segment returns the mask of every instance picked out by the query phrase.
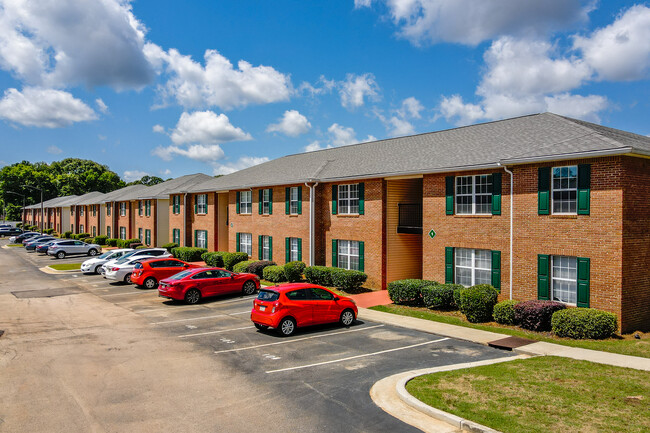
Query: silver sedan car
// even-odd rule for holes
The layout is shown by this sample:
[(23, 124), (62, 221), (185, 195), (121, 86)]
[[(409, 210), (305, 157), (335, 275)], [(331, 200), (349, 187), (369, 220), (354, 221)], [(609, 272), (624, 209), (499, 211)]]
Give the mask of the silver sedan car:
[(116, 263), (109, 267), (104, 266), (105, 270), (104, 274), (104, 278), (109, 280), (120, 281), (131, 284), (131, 275), (133, 271), (136, 264), (142, 261), (149, 260), (153, 257), (144, 256), (136, 256), (128, 259), (122, 263)]

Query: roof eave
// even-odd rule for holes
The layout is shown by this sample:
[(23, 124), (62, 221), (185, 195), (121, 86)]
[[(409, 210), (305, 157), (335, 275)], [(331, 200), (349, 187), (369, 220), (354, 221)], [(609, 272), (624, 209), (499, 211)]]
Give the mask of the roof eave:
[(621, 147), (617, 148), (600, 150), (594, 150), (579, 152), (575, 152), (560, 154), (555, 154), (536, 156), (526, 156), (518, 158), (513, 158), (503, 159), (499, 162), (504, 165), (511, 165), (535, 163), (539, 162), (556, 161), (576, 159), (587, 158), (594, 158), (598, 157), (619, 155), (642, 152), (645, 152), (631, 147)]

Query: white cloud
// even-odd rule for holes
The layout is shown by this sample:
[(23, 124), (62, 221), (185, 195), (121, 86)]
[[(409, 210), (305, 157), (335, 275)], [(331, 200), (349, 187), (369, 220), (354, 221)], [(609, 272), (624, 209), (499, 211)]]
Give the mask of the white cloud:
[(424, 110), (424, 106), (414, 97), (410, 97), (402, 100), (402, 108), (400, 109), (400, 113), (402, 117), (410, 117), (420, 119), (421, 117), (420, 111)]
[(171, 174), (171, 170), (167, 168), (167, 169), (162, 170), (161, 169), (160, 174), (164, 176), (169, 176)]
[(56, 155), (60, 154), (64, 151), (58, 147), (54, 145), (52, 145), (48, 147), (46, 151), (51, 154)]
[(232, 141), (238, 141), (251, 140), (252, 136), (241, 129), (236, 127), (231, 124), (228, 117), (224, 114), (217, 114), (211, 111), (201, 111), (190, 113), (183, 112), (175, 128), (171, 134), (172, 141), (176, 144), (196, 143), (207, 144), (214, 144)]
[(572, 95), (565, 93), (566, 94), (555, 95), (551, 97), (545, 97), (545, 103), (549, 111), (571, 117), (583, 119), (599, 123), (600, 119), (597, 113), (607, 108), (609, 104), (606, 97), (598, 95), (580, 96), (582, 95)]
[(169, 76), (168, 82), (158, 88), (163, 106), (174, 100), (180, 105), (193, 108), (215, 106), (225, 110), (243, 107), (253, 104), (264, 104), (288, 100), (291, 94), (291, 86), (290, 77), (277, 71), (269, 66), (254, 66), (241, 59), (235, 69), (229, 60), (215, 50), (207, 50), (204, 55), (205, 67), (172, 48), (166, 52), (154, 44), (147, 44), (145, 51), (149, 60), (158, 71)]
[[(398, 28), (398, 34), (417, 45), (425, 43), (448, 42), (475, 45), (483, 41), (504, 35), (537, 36), (545, 34), (550, 31), (564, 28), (578, 21), (584, 21), (592, 7), (591, 1), (586, 7), (581, 6), (581, 0), (510, 0), (488, 1), (464, 0), (383, 0), (389, 11), (390, 18)], [(372, 0), (355, 0), (355, 8), (372, 7)]]
[(216, 175), (223, 174), (229, 174), (252, 166), (267, 162), (270, 160), (266, 157), (258, 157), (244, 156), (239, 158), (239, 160), (233, 163), (219, 164), (218, 163), (214, 164), (214, 169), (213, 173)]
[(108, 137), (100, 134), (98, 136), (99, 141), (100, 140), (105, 141), (107, 138)]
[(374, 109), (374, 113), (384, 125), (390, 137), (412, 135), (415, 131), (415, 126), (407, 119), (421, 119), (421, 113), (424, 109), (424, 106), (414, 97), (410, 97), (403, 100), (400, 108), (391, 110), (392, 114), (384, 115), (382, 111), (378, 109)]
[(312, 126), (306, 117), (295, 110), (287, 110), (277, 124), (272, 124), (268, 126), (267, 131), (270, 132), (279, 132), (292, 137), (296, 137), (299, 135), (307, 133)]
[(153, 126), (152, 131), (156, 133), (165, 133), (165, 129), (162, 125), (158, 124), (157, 124)]
[(318, 140), (316, 140), (305, 146), (304, 151), (306, 152), (310, 152), (320, 150), (323, 148)]
[(149, 176), (150, 174), (146, 172), (138, 170), (134, 170), (130, 171), (128, 170), (123, 172), (123, 178), (128, 182), (130, 182), (141, 179), (144, 176)]
[(356, 137), (356, 133), (352, 127), (346, 127), (334, 122), (328, 129), (328, 133), (329, 135), (327, 143), (323, 144), (319, 141), (314, 141), (303, 148), (305, 152), (309, 152), (329, 148), (344, 146), (358, 143), (374, 141), (377, 140), (375, 136), (369, 135), (363, 140), (358, 140)]
[(1, 0), (0, 5), (0, 68), (10, 71), (14, 76), (32, 85), (48, 87), (63, 87), (76, 84), (82, 84), (91, 87), (107, 85), (117, 89), (138, 88), (150, 83), (154, 78), (154, 72), (143, 52), (145, 41), (145, 29), (133, 14), (129, 0), (103, 0), (93, 1), (59, 0), (55, 1)]
[(222, 159), (225, 157), (224, 151), (222, 149), (219, 145), (208, 145), (197, 144), (184, 147), (172, 145), (167, 147), (159, 146), (152, 151), (153, 155), (157, 156), (166, 161), (171, 161), (176, 154), (182, 156), (199, 161), (214, 161)]
[(298, 91), (300, 93), (304, 92), (308, 93), (311, 97), (319, 95), (331, 93), (333, 89), (337, 87), (338, 83), (334, 80), (329, 80), (322, 74), (315, 86), (307, 82), (304, 82), (299, 86)]
[(108, 107), (103, 101), (101, 98), (97, 98), (95, 101), (99, 111), (105, 114), (108, 113)]
[(6, 89), (4, 96), (0, 101), (0, 117), (11, 122), (27, 126), (54, 128), (68, 126), (76, 122), (89, 121), (97, 118), (96, 113), (82, 101), (73, 97), (70, 93), (58, 90), (27, 87), (21, 92), (14, 88)]
[(342, 106), (348, 109), (354, 109), (364, 105), (365, 99), (368, 98), (375, 100), (379, 99), (378, 98), (379, 87), (376, 82), (373, 74), (368, 73), (361, 75), (347, 74), (345, 81), (339, 83), (340, 88), (339, 91)]
[(637, 5), (631, 7), (612, 24), (594, 32), (588, 37), (575, 37), (574, 48), (581, 51), (584, 59), (597, 72), (599, 79), (620, 81), (645, 79), (650, 71), (650, 8), (642, 5)]

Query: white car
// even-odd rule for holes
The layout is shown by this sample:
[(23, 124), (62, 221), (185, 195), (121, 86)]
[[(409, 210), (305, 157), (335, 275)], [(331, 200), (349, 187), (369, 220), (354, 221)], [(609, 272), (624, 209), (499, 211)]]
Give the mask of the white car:
[(104, 273), (104, 278), (111, 280), (118, 281), (123, 281), (129, 284), (131, 283), (131, 275), (134, 269), (135, 265), (141, 261), (151, 259), (151, 257), (143, 256), (134, 256), (129, 258), (128, 258), (122, 263), (117, 263), (107, 268)]
[(102, 266), (109, 261), (114, 259), (116, 260), (120, 258), (126, 254), (136, 250), (129, 248), (120, 249), (110, 250), (104, 253), (97, 257), (84, 261), (81, 266), (81, 271), (84, 273), (93, 273), (98, 274), (103, 273), (104, 270)]
[(147, 248), (145, 249), (137, 249), (133, 251), (126, 253), (122, 257), (115, 259), (110, 260), (103, 265), (104, 275), (106, 275), (106, 272), (114, 267), (119, 266), (125, 263), (129, 260), (133, 258), (142, 258), (146, 259), (153, 258), (160, 258), (173, 257), (166, 249), (160, 248)]

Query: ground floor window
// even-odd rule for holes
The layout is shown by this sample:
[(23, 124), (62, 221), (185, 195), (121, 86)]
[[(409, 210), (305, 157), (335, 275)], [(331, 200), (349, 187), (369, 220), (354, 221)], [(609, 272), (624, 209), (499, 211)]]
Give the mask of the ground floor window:
[(172, 242), (177, 244), (180, 245), (180, 229), (173, 229), (172, 238)]
[(577, 258), (565, 256), (551, 256), (551, 275), (552, 282), (551, 287), (551, 299), (557, 301), (575, 305), (577, 301)]
[(119, 227), (119, 238), (123, 240), (126, 240), (126, 227)]
[(196, 230), (195, 233), (195, 246), (199, 248), (207, 248), (208, 243), (207, 242), (207, 231), (203, 230)]
[(92, 226), (92, 236), (94, 237), (98, 235), (96, 233), (97, 229), (96, 231), (96, 226)]
[(301, 239), (299, 238), (289, 238), (289, 260), (287, 261), (300, 261), (302, 260), (301, 253)]
[(252, 234), (250, 233), (240, 233), (239, 236), (239, 252), (244, 252), (248, 254), (250, 257), (252, 254)]
[(350, 270), (359, 270), (359, 241), (338, 240), (338, 260), (337, 267)]
[(150, 229), (146, 229), (145, 232), (145, 244), (149, 246), (151, 245), (151, 231)]
[(143, 230), (144, 229), (140, 228), (138, 230), (138, 238), (142, 243), (143, 239)]
[(272, 260), (272, 236), (259, 236), (259, 259), (268, 261)]
[(106, 232), (107, 238), (111, 238), (111, 226), (107, 226), (106, 228)]
[(78, 233), (84, 233), (84, 226), (82, 223), (79, 227), (80, 232)]
[(491, 250), (480, 250), (460, 248), (455, 248), (455, 283), (460, 284), (467, 287), (479, 284), (491, 284), (491, 270), (492, 266), (491, 259)]

